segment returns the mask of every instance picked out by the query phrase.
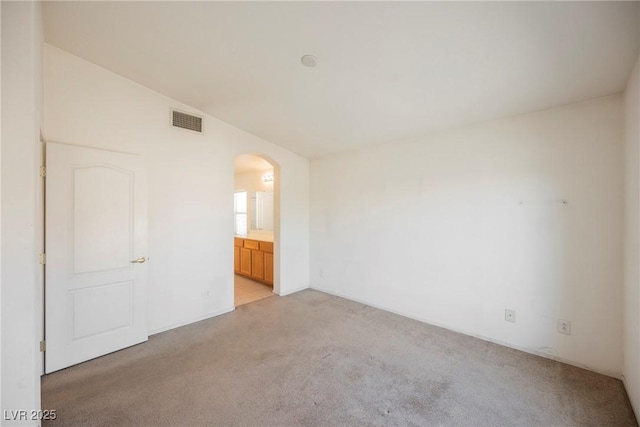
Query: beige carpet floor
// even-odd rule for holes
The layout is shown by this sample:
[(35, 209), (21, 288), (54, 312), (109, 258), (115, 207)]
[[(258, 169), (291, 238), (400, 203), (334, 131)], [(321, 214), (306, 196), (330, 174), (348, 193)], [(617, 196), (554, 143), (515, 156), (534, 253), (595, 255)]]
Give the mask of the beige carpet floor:
[(637, 426), (622, 384), (619, 380), (479, 340), (316, 291), (308, 290), (285, 297), (267, 298), (239, 307), (235, 312), (156, 335), (145, 343), (42, 377), (42, 408), (58, 410), (58, 418), (45, 426), (141, 426), (150, 425), (191, 426), (209, 425), (226, 426), (361, 426), (368, 425), (425, 426)]

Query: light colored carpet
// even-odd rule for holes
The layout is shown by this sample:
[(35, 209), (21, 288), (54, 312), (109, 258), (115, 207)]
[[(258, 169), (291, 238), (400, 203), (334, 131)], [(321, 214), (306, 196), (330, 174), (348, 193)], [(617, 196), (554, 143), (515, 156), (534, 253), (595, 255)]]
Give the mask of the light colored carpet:
[(471, 426), (637, 426), (621, 381), (476, 339), (315, 291), (307, 290), (285, 297), (268, 298), (239, 307), (235, 312), (152, 336), (148, 342), (42, 377), (42, 407), (58, 410), (58, 419), (45, 424), (51, 426), (237, 425), (252, 426), (372, 425)]

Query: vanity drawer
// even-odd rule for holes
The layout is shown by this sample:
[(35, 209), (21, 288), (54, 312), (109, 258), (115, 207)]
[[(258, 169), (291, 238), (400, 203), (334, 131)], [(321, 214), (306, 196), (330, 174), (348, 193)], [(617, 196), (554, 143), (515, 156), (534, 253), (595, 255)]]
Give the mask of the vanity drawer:
[(260, 242), (251, 240), (244, 240), (244, 247), (250, 249), (259, 250), (260, 246)]
[(266, 252), (273, 253), (273, 243), (271, 242), (261, 242), (263, 241), (259, 242), (260, 248), (260, 250)]
[(245, 239), (239, 238), (234, 238), (234, 246), (237, 247), (243, 247), (243, 240)]

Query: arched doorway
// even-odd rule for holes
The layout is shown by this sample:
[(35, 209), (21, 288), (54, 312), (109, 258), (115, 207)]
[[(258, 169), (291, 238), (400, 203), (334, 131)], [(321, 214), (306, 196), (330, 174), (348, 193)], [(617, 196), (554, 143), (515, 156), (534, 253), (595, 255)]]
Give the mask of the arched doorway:
[(264, 156), (256, 154), (243, 154), (234, 158), (234, 304), (238, 306), (259, 300), (279, 293), (278, 243), (279, 229), (279, 169), (277, 164)]

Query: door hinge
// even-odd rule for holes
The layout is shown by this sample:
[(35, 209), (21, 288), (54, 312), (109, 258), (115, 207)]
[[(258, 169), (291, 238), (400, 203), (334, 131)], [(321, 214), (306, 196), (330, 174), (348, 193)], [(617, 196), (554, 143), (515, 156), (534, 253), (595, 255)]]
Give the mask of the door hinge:
[(40, 177), (45, 178), (47, 173), (47, 171), (46, 166), (41, 166), (40, 169)]
[(42, 342), (41, 340), (39, 344), (40, 346), (40, 352), (46, 352), (46, 341), (44, 340)]
[(41, 253), (39, 257), (39, 264), (41, 265), (45, 265), (46, 263), (46, 255), (45, 253)]

